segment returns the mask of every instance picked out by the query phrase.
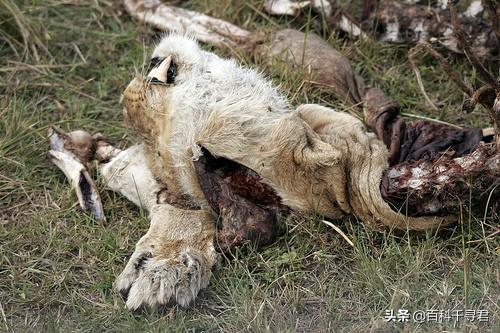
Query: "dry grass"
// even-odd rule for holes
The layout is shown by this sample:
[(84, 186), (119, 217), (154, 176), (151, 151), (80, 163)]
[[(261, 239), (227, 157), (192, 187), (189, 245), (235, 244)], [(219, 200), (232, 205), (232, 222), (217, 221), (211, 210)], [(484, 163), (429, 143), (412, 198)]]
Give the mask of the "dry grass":
[[(464, 206), (462, 223), (438, 234), (400, 235), (373, 232), (354, 220), (335, 221), (356, 246), (350, 247), (341, 236), (320, 222), (320, 217), (288, 226), (284, 235), (273, 245), (257, 252), (251, 248), (242, 249), (236, 260), (222, 259), (207, 290), (203, 291), (192, 308), (173, 307), (161, 313), (148, 312), (135, 315), (124, 310), (123, 302), (112, 288), (113, 281), (126, 262), (136, 242), (148, 227), (145, 215), (118, 195), (103, 191), (104, 206), (109, 222), (105, 225), (98, 224), (78, 210), (75, 197), (63, 176), (47, 159), (46, 126), (56, 123), (66, 129), (82, 127), (92, 132), (101, 131), (124, 146), (137, 140), (122, 124), (119, 94), (142, 63), (156, 35), (127, 16), (119, 1), (0, 0), (0, 223), (0, 331), (61, 331), (98, 332), (103, 331), (276, 332), (445, 332), (499, 332), (500, 277), (499, 239), (485, 237), (498, 223), (489, 212), (468, 212)], [(463, 96), (429, 59), (423, 59), (420, 71), (429, 95), (441, 111), (430, 110), (426, 105), (406, 56), (408, 47), (360, 41), (344, 41), (327, 30), (320, 33), (349, 56), (358, 72), (402, 103), (407, 113), (421, 115), (460, 125), (487, 126), (486, 112), (480, 110), (470, 115), (458, 113)], [(182, 4), (253, 29), (267, 30), (277, 25), (305, 28), (306, 22), (264, 17), (255, 10), (262, 7), (260, 1), (213, 1), (193, 0)], [(392, 308), (414, 310), (441, 309), (483, 309), (489, 311), (489, 323), (445, 321), (441, 323), (384, 323), (384, 311)], [(343, 108), (333, 97), (317, 91), (301, 81), (300, 75), (276, 69), (271, 75), (295, 103), (312, 102)], [(455, 57), (452, 64), (472, 81), (475, 76), (465, 58)], [(249, 65), (259, 67), (248, 59), (241, 59)]]

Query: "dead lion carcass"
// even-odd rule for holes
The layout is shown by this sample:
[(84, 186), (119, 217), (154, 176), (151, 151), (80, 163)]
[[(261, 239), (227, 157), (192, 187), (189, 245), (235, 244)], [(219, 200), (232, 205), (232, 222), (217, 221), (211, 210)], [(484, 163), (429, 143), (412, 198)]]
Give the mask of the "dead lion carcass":
[[(126, 121), (143, 138), (143, 143), (122, 151), (112, 146), (99, 136), (92, 138), (89, 145), (90, 154), (80, 154), (73, 147), (82, 147), (76, 141), (86, 136), (68, 135), (60, 131), (51, 132), (51, 157), (72, 178), (74, 186), (87, 185), (78, 193), (85, 198), (79, 201), (102, 217), (99, 204), (87, 204), (96, 198), (88, 181), (80, 182), (89, 155), (98, 158), (100, 172), (110, 189), (117, 191), (150, 212), (151, 227), (137, 244), (136, 249), (116, 283), (116, 287), (127, 296), (127, 305), (131, 310), (147, 304), (154, 307), (173, 302), (186, 306), (208, 283), (215, 260), (217, 243), (225, 252), (249, 239), (264, 245), (271, 242), (275, 234), (274, 222), (277, 215), (292, 211), (304, 214), (318, 213), (332, 220), (349, 214), (374, 227), (404, 230), (428, 230), (457, 221), (446, 205), (402, 215), (386, 195), (395, 186), (409, 194), (415, 189), (406, 181), (414, 175), (413, 167), (433, 172), (431, 159), (418, 160), (404, 159), (404, 163), (416, 163), (402, 170), (400, 163), (389, 165), (392, 156), (402, 156), (401, 144), (387, 148), (384, 142), (386, 133), (393, 137), (407, 130), (391, 125), (398, 115), (384, 97), (368, 97), (380, 91), (364, 86), (363, 80), (353, 73), (347, 60), (316, 36), (308, 41), (305, 55), (319, 54), (338, 70), (328, 77), (339, 87), (338, 92), (364, 103), (368, 127), (382, 128), (382, 134), (370, 132), (363, 122), (351, 115), (316, 105), (305, 105), (293, 108), (272, 84), (259, 73), (200, 49), (196, 41), (174, 33), (163, 39), (153, 53), (151, 67), (147, 76), (135, 78), (125, 90), (123, 100)], [(446, 150), (454, 149), (456, 155), (448, 157), (461, 169), (459, 173), (449, 174), (446, 183), (457, 183), (467, 176), (482, 180), (481, 185), (498, 183), (498, 153), (484, 139), (481, 130), (452, 130), (468, 146), (461, 150), (457, 149), (460, 140), (447, 143)], [(280, 55), (293, 57), (294, 43), (304, 43), (303, 34), (292, 31), (276, 33), (274, 43), (259, 45), (258, 54), (273, 57), (277, 47), (284, 47)], [(439, 175), (431, 172), (419, 179), (425, 185), (440, 180)], [(313, 73), (324, 75), (320, 61), (308, 63)], [(428, 147), (429, 155), (441, 156), (443, 147)], [(419, 202), (440, 202), (438, 198), (424, 197)], [(220, 220), (219, 229), (213, 224), (218, 216)], [(421, 133), (417, 128), (408, 133)]]
[[(253, 33), (221, 20), (199, 13), (163, 4), (157, 0), (151, 1), (125, 0), (126, 8), (133, 16), (162, 30), (183, 32), (186, 26), (197, 39), (225, 49), (239, 48), (271, 65), (277, 62), (299, 70), (304, 76), (304, 80), (316, 87), (333, 93), (353, 110), (358, 110), (362, 113), (365, 123), (386, 145), (390, 152), (389, 161), (390, 167), (403, 162), (416, 175), (426, 176), (423, 182), (405, 172), (387, 172), (382, 187), (383, 196), (397, 211), (405, 204), (405, 210), (411, 214), (445, 214), (456, 210), (460, 203), (455, 198), (469, 198), (469, 188), (475, 188), (475, 194), (487, 193), (498, 183), (498, 134), (496, 150), (488, 143), (494, 140), (492, 130), (462, 129), (426, 121), (407, 121), (399, 116), (401, 108), (398, 102), (387, 96), (379, 89), (366, 85), (363, 79), (352, 70), (349, 60), (326, 42), (313, 33), (307, 35), (292, 29), (277, 30), (265, 37), (258, 33)], [(478, 103), (489, 109), (494, 126), (498, 125), (498, 110), (496, 117), (493, 104), (499, 91), (498, 81), (486, 72), (483, 79), (489, 84), (476, 91), (461, 80), (446, 61), (441, 58), (440, 63), (450, 76), (471, 98), (469, 102), (472, 108)], [(266, 8), (270, 11), (270, 5), (279, 5), (280, 10), (286, 10), (287, 6), (312, 6), (324, 15), (335, 15), (335, 9), (328, 5), (329, 1), (287, 1), (266, 1)], [(456, 12), (452, 4), (449, 10), (443, 7), (449, 20), (454, 21), (454, 31), (462, 35)], [(469, 158), (461, 158), (474, 152), (479, 147), (484, 153), (477, 163), (470, 163)], [(438, 170), (453, 165), (455, 172), (441, 177)], [(470, 186), (454, 186), (476, 179), (478, 175), (484, 175)], [(393, 175), (407, 174), (405, 179), (413, 181), (401, 181)], [(408, 209), (408, 203), (418, 203), (419, 208)], [(390, 1), (380, 1), (380, 9), (389, 5)], [(440, 160), (440, 168), (434, 168), (434, 163), (423, 163)], [(421, 48), (433, 50), (424, 44), (417, 46), (416, 51)], [(479, 63), (477, 70), (480, 74), (485, 73)], [(494, 21), (488, 32), (497, 25)], [(475, 52), (469, 57), (476, 58)], [(483, 197), (477, 196), (480, 202)]]

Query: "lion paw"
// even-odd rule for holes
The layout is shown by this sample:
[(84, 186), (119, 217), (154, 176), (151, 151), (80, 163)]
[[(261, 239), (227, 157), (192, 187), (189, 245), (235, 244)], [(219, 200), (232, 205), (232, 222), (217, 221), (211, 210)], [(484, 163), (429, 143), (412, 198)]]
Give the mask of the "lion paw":
[(176, 303), (185, 307), (196, 297), (199, 291), (207, 286), (210, 277), (214, 254), (207, 255), (196, 249), (186, 247), (174, 254), (169, 251), (169, 256), (162, 255), (163, 250), (156, 254), (152, 251), (136, 251), (130, 259), (126, 267), (116, 280), (115, 287), (125, 297), (127, 309), (134, 310), (147, 306), (155, 308)]

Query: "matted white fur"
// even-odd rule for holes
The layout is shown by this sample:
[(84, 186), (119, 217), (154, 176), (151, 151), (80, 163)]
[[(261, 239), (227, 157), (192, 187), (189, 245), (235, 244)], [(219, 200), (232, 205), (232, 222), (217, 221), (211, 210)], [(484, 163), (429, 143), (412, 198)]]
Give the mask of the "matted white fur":
[(155, 179), (149, 168), (145, 167), (147, 163), (144, 153), (144, 146), (140, 144), (131, 147), (121, 152), (107, 163), (101, 165), (99, 170), (105, 181), (108, 188), (121, 194), (138, 206), (144, 208), (149, 211), (156, 205), (156, 193), (162, 188)]

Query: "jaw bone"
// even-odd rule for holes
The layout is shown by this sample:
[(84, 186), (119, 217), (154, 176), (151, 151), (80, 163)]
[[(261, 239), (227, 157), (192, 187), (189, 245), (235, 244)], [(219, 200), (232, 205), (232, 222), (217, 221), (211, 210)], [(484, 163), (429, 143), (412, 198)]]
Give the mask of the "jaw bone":
[(48, 133), (50, 144), (49, 154), (53, 163), (65, 174), (76, 193), (80, 206), (84, 211), (89, 212), (98, 220), (105, 221), (105, 218), (101, 201), (98, 191), (87, 169), (87, 164), (91, 161), (94, 139), (86, 132), (79, 130), (70, 133), (66, 133), (58, 128), (51, 127)]
[(156, 204), (156, 195), (161, 190), (161, 186), (154, 178), (146, 163), (146, 159), (143, 153), (142, 145), (135, 145), (125, 150), (121, 150), (111, 145), (99, 133), (93, 136), (82, 130), (78, 130), (68, 133), (52, 126), (48, 133), (50, 145), (49, 153), (51, 160), (64, 174), (69, 181), (77, 196), (80, 207), (85, 211), (91, 213), (98, 221), (106, 221), (101, 200), (98, 190), (88, 171), (92, 161), (97, 160), (99, 164), (98, 168), (106, 182), (106, 186), (110, 189), (121, 194), (138, 206), (150, 211)]

